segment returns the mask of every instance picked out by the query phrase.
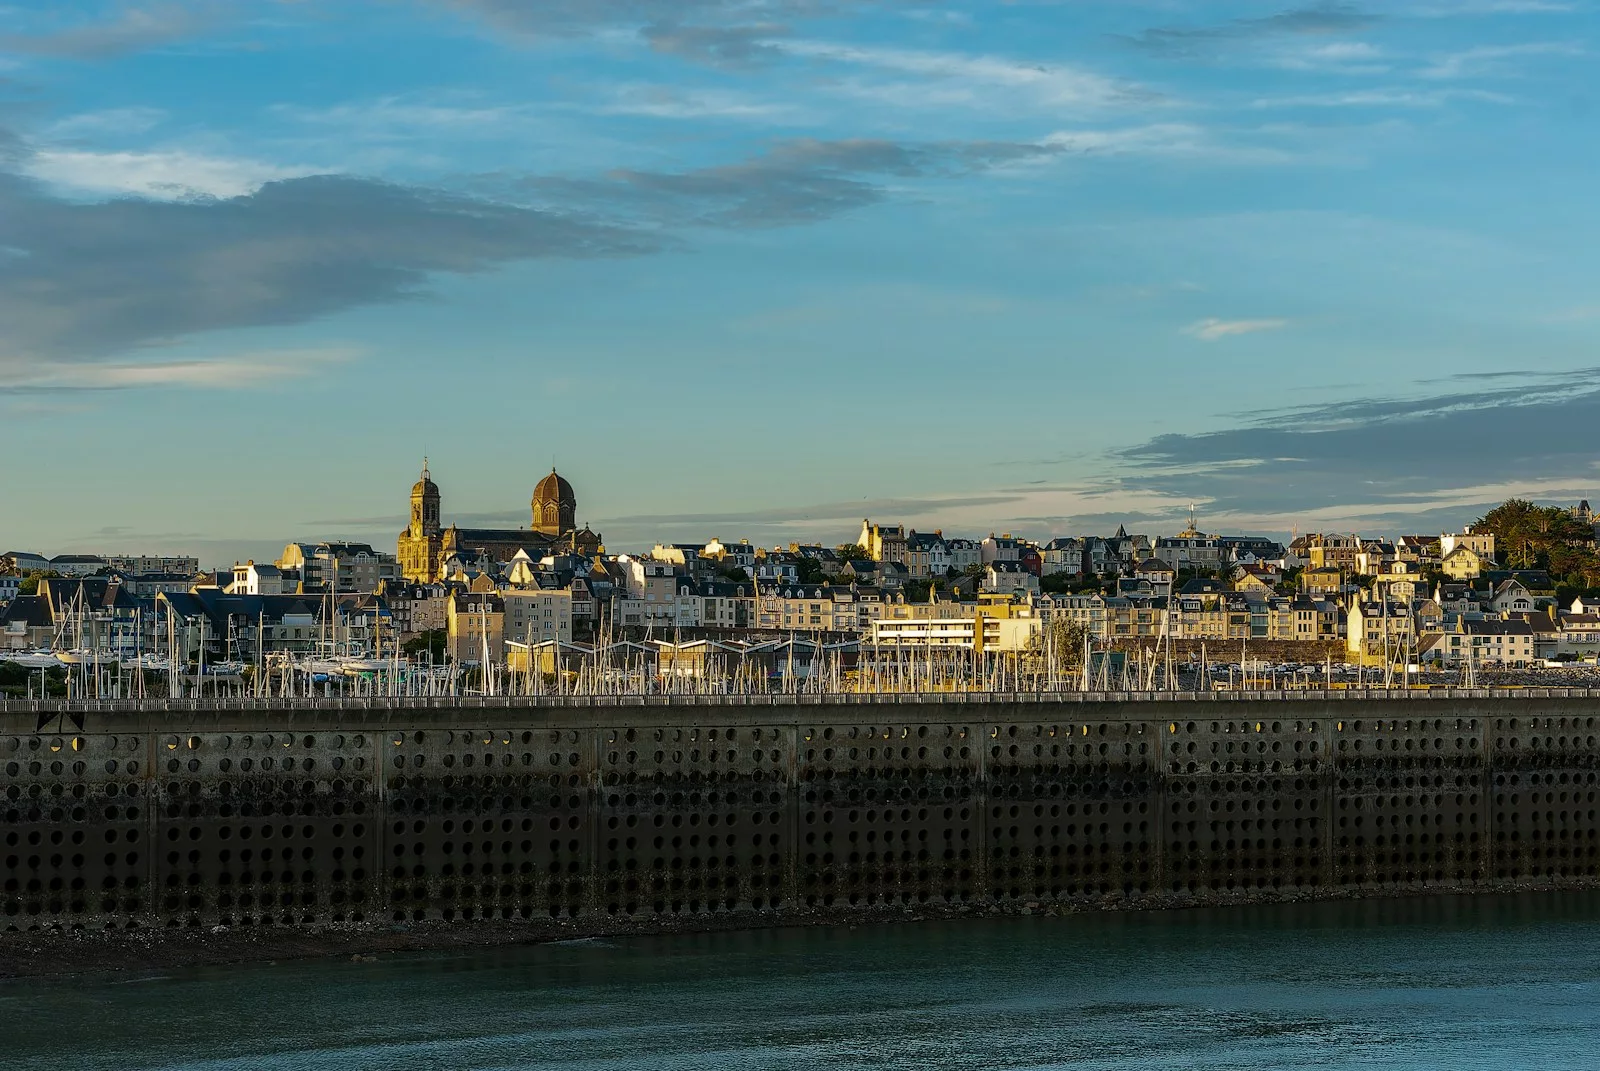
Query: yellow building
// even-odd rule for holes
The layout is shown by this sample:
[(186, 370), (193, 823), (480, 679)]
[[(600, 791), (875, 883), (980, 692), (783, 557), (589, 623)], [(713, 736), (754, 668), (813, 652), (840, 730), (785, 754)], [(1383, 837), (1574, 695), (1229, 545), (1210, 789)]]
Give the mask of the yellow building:
[(1374, 603), (1358, 597), (1352, 602), (1347, 615), (1346, 644), (1347, 654), (1354, 659), (1371, 664), (1382, 664), (1386, 655), (1392, 661), (1401, 661), (1417, 641), (1418, 632), (1410, 603), (1381, 599)]
[(1233, 590), (1253, 599), (1263, 599), (1271, 597), (1276, 591), (1275, 587), (1269, 580), (1258, 574), (1247, 571), (1241, 574), (1233, 583)]
[(1443, 557), (1440, 568), (1447, 575), (1456, 580), (1470, 580), (1479, 577), (1486, 566), (1486, 559), (1482, 553), (1468, 545), (1457, 545)]
[(1307, 556), (1310, 569), (1339, 569), (1349, 572), (1355, 572), (1356, 558), (1361, 548), (1360, 538), (1355, 534), (1345, 535), (1326, 533), (1308, 537)]
[(497, 595), (484, 593), (454, 594), (449, 603), (447, 613), (448, 654), (456, 663), (501, 663), (505, 653), (505, 609), (503, 600)]
[(858, 541), (874, 561), (905, 563), (908, 547), (905, 529), (900, 525), (873, 525), (869, 519), (864, 519), (862, 531)]

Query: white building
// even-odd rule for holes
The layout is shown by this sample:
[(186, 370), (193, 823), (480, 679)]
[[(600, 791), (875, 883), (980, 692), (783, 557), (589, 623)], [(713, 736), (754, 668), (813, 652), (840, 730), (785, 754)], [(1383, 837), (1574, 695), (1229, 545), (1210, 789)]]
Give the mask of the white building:
[(502, 596), (504, 607), (504, 634), (506, 639), (529, 644), (551, 641), (570, 642), (572, 637), (572, 602), (570, 590), (565, 589), (506, 590)]
[(1040, 591), (1039, 579), (1018, 561), (995, 560), (986, 564), (981, 585), (982, 590), (989, 593), (1037, 595)]
[(1440, 552), (1441, 558), (1449, 556), (1457, 547), (1467, 547), (1483, 559), (1495, 559), (1495, 535), (1491, 532), (1474, 532), (1471, 526), (1466, 526), (1460, 534), (1443, 534), (1440, 538)]
[(77, 577), (92, 576), (109, 567), (105, 559), (94, 555), (64, 554), (56, 556), (50, 560), (48, 568), (64, 577)]
[(331, 590), (338, 593), (361, 593), (374, 591), (380, 582), (400, 579), (400, 570), (396, 556), (377, 551), (368, 544), (336, 542), (291, 543), (286, 546), (282, 557), (274, 563), (280, 570), (293, 573), (309, 587)]
[(13, 572), (24, 576), (32, 572), (48, 571), (50, 567), (49, 559), (35, 553), (19, 551), (9, 551), (0, 556), (0, 573)]
[(1018, 652), (1036, 646), (1042, 630), (1042, 620), (1026, 610), (1011, 616), (999, 617), (976, 611), (972, 616), (900, 619), (878, 619), (870, 622), (865, 643), (882, 648), (906, 647), (917, 648), (980, 650), (987, 652)]
[(1053, 575), (1064, 574), (1075, 575), (1083, 572), (1084, 550), (1084, 542), (1080, 539), (1068, 537), (1052, 539), (1042, 550), (1043, 569), (1044, 575)]
[(103, 557), (109, 566), (121, 574), (151, 575), (157, 574), (172, 575), (180, 574), (192, 576), (199, 571), (199, 558), (190, 556), (130, 555), (107, 555)]
[(252, 560), (242, 564), (236, 562), (233, 568), (233, 582), (227, 589), (228, 594), (259, 595), (275, 595), (292, 593), (295, 585), (291, 583), (286, 586), (283, 572), (274, 565), (258, 564)]

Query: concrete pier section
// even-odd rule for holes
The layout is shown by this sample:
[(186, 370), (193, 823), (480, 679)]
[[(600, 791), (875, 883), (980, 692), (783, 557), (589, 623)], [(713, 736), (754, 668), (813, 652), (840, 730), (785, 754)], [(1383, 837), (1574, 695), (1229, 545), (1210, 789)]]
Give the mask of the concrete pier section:
[(1600, 850), (1596, 805), (1600, 691), (1526, 689), (1502, 691), (815, 696), (3, 704), (0, 718), (0, 936), (60, 929), (371, 926), (434, 920), (582, 920), (592, 930), (781, 922), (897, 910), (1042, 910), (1595, 884)]

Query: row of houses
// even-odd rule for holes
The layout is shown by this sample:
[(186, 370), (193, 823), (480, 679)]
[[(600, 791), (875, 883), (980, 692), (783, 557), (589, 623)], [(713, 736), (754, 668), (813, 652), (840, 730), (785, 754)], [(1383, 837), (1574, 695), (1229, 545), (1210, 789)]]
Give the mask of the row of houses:
[(203, 654), (212, 661), (256, 661), (266, 653), (313, 654), (318, 653), (369, 654), (399, 640), (383, 597), (372, 593), (311, 595), (289, 594), (265, 595), (232, 594), (217, 586), (196, 586), (185, 592), (135, 593), (116, 577), (44, 578), (36, 595), (18, 596), (0, 610), (0, 653), (43, 650), (96, 652), (122, 662), (169, 651), (191, 660)]

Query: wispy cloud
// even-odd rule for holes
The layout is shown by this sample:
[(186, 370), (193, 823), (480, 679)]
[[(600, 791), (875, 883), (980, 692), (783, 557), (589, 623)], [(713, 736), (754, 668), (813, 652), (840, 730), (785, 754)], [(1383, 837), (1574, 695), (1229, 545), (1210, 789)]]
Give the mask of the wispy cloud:
[(324, 107), (309, 107), (294, 105), (274, 105), (267, 109), (268, 115), (297, 123), (357, 132), (366, 136), (392, 134), (414, 137), (421, 133), (446, 133), (463, 130), (503, 130), (507, 124), (530, 114), (531, 106), (511, 104), (489, 104), (460, 99), (416, 98), (390, 95), (373, 99), (347, 102)]
[(656, 52), (715, 67), (744, 68), (775, 62), (783, 57), (774, 40), (791, 35), (791, 23), (845, 15), (878, 7), (897, 8), (897, 0), (430, 0), (435, 7), (468, 15), (508, 39), (530, 43), (564, 38), (599, 37), (639, 40)]
[(763, 100), (738, 91), (639, 83), (624, 83), (611, 87), (608, 97), (593, 108), (601, 114), (634, 115), (672, 120), (721, 119), (741, 121), (808, 124), (816, 121), (816, 117), (802, 105), (789, 102)]
[[(1154, 103), (1160, 96), (1147, 88), (1070, 65), (1027, 62), (999, 56), (846, 44), (814, 40), (789, 40), (780, 45), (784, 53), (820, 61), (952, 85), (956, 91), (943, 93), (935, 103), (991, 104), (994, 90), (1027, 98), (1034, 106), (1054, 108), (1099, 109)], [(882, 99), (901, 104), (915, 102), (915, 93), (908, 94), (901, 83), (882, 84), (844, 82), (841, 87), (857, 95)]]
[(1580, 10), (1580, 4), (1571, 0), (1440, 0), (1440, 2), (1419, 4), (1406, 9), (1405, 14), (1415, 17), (1487, 16), (1513, 14), (1553, 14), (1568, 13)]
[(50, 138), (75, 138), (110, 135), (124, 136), (148, 133), (168, 118), (168, 112), (163, 109), (144, 106), (128, 106), (75, 114), (51, 123), (48, 128)]
[(1057, 131), (1042, 139), (1040, 143), (1067, 154), (1081, 154), (1092, 157), (1143, 156), (1180, 157), (1212, 163), (1273, 165), (1293, 163), (1324, 152), (1322, 148), (1305, 150), (1287, 129), (1218, 131), (1192, 123), (1156, 123), (1120, 128)]
[(1520, 68), (1514, 61), (1537, 56), (1579, 56), (1587, 54), (1585, 48), (1576, 42), (1558, 41), (1547, 41), (1495, 46), (1481, 46), (1439, 56), (1428, 66), (1417, 72), (1420, 77), (1436, 80), (1450, 80), (1474, 77), (1507, 76), (1517, 74)]
[(668, 226), (771, 227), (818, 221), (880, 202), (891, 194), (884, 182), (957, 177), (1058, 154), (1058, 147), (1036, 143), (986, 142), (903, 143), (880, 139), (817, 140), (797, 139), (780, 143), (765, 153), (734, 163), (674, 172), (618, 169), (599, 179), (527, 178), (515, 188), (551, 206), (561, 205)]
[(1566, 372), (1455, 378), (1443, 392), (1408, 396), (1371, 397), (1243, 415), (1236, 426), (1211, 432), (1165, 434), (1116, 454), (1132, 467), (1118, 483), (1123, 488), (1207, 498), (1221, 511), (1288, 517), (1406, 514), (1468, 505), (1520, 492), (1592, 486), (1600, 474), (1585, 438), (1573, 432), (1600, 419), (1600, 368)]
[(597, 221), (436, 191), (353, 178), (319, 176), (272, 181), (251, 193), (228, 198), (167, 202), (132, 198), (94, 204), (57, 199), (29, 180), (0, 173), (0, 249), (12, 254), (0, 257), (0, 351), (36, 359), (89, 362), (153, 343), (166, 343), (206, 330), (297, 323), (356, 306), (417, 298), (434, 273), (471, 274), (519, 260), (630, 255), (659, 249), (662, 240)]
[(0, 358), (0, 395), (45, 394), (163, 388), (228, 390), (251, 390), (312, 375), (332, 365), (346, 363), (362, 356), (364, 351), (354, 347), (323, 347), (307, 349), (256, 351), (204, 359), (139, 361), (129, 359), (84, 365), (22, 358)]
[(655, 51), (714, 66), (741, 68), (769, 62), (780, 57), (783, 53), (774, 42), (774, 38), (787, 35), (789, 29), (781, 24), (761, 23), (731, 26), (686, 25), (674, 22), (647, 26), (642, 32), (645, 39)]
[[(125, 5), (108, 18), (67, 23), (32, 34), (0, 34), (0, 51), (81, 60), (95, 60), (166, 45), (189, 38), (214, 25), (222, 13), (223, 5), (216, 2), (185, 3), (170, 2), (142, 5)], [(68, 10), (63, 4), (57, 11)]]
[(1205, 318), (1183, 327), (1182, 333), (1206, 342), (1218, 341), (1229, 337), (1282, 329), (1290, 325), (1287, 319), (1249, 319), (1227, 320), (1216, 318)]
[(1431, 90), (1391, 87), (1385, 88), (1263, 98), (1252, 102), (1251, 107), (1259, 109), (1310, 107), (1315, 108), (1385, 108), (1428, 109), (1439, 108), (1456, 101), (1471, 101), (1506, 105), (1515, 103), (1515, 97), (1484, 90), (1466, 89)]
[(1342, 34), (1367, 29), (1381, 21), (1381, 16), (1367, 12), (1350, 3), (1324, 2), (1263, 17), (1235, 19), (1211, 25), (1153, 27), (1121, 40), (1150, 51), (1172, 55), (1193, 55), (1231, 43), (1285, 36)]
[(1306, 46), (1297, 44), (1268, 51), (1265, 58), (1267, 65), (1286, 70), (1349, 75), (1365, 75), (1386, 73), (1392, 69), (1393, 59), (1386, 50), (1367, 42), (1342, 40)]
[(229, 198), (251, 193), (267, 182), (312, 174), (324, 169), (273, 164), (258, 160), (222, 157), (184, 151), (106, 152), (54, 148), (37, 150), (28, 160), (22, 172), (48, 184), (79, 193), (104, 194), (130, 194), (159, 199), (185, 199), (200, 196)]
[[(869, 139), (830, 141), (801, 138), (736, 163), (679, 171), (617, 170), (599, 178), (500, 177), (497, 200), (340, 176), (277, 177), (271, 169), (173, 154), (103, 154), (57, 151), (21, 155), (20, 168), (34, 180), (0, 175), (0, 353), (89, 364), (146, 345), (172, 342), (209, 330), (301, 322), (357, 306), (415, 299), (433, 274), (471, 274), (520, 260), (638, 255), (677, 246), (674, 230), (698, 226), (741, 228), (786, 226), (822, 220), (887, 199), (894, 184), (961, 177), (1061, 152), (1056, 146), (1010, 142), (903, 143)], [(77, 190), (139, 195), (100, 203), (69, 200), (45, 192), (42, 180)], [(182, 366), (161, 374), (192, 377), (212, 374), (206, 367)]]

